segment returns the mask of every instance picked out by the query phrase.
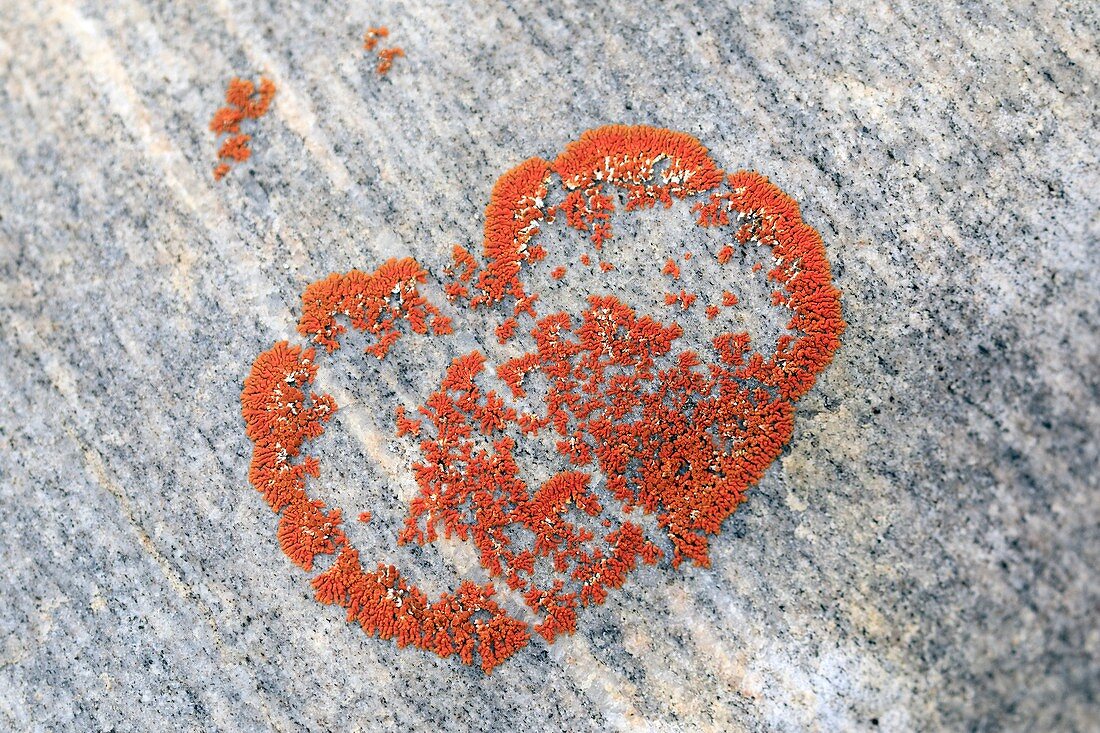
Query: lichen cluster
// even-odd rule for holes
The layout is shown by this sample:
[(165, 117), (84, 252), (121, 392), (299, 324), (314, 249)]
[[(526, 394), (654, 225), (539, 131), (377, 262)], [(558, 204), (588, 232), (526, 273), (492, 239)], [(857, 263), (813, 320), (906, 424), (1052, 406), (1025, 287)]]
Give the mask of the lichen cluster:
[[(280, 516), (278, 539), (289, 558), (309, 571), (317, 554), (339, 553), (335, 563), (313, 580), (319, 601), (343, 606), (368, 633), (473, 663), (474, 648), (486, 673), (529, 642), (531, 627), (548, 642), (576, 630), (579, 609), (601, 603), (642, 563), (655, 564), (667, 553), (674, 568), (686, 560), (709, 566), (709, 541), (791, 438), (795, 403), (831, 360), (845, 326), (820, 235), (802, 221), (797, 204), (760, 174), (742, 171), (727, 175), (717, 168), (702, 145), (689, 135), (649, 127), (610, 126), (587, 132), (552, 162), (531, 158), (499, 178), (486, 211), (482, 260), (456, 245), (445, 291), (453, 307), (498, 314), (497, 340), (523, 346), (522, 353), (492, 367), (477, 350), (457, 357), (414, 416), (402, 404), (395, 407), (396, 431), (420, 451), (410, 469), (419, 487), (396, 541), (425, 544), (447, 535), (474, 543), (487, 574), (522, 595), (534, 622), (517, 619), (492, 600), (495, 588), (465, 581), (433, 603), (389, 565), (366, 571), (340, 528), (341, 512), (308, 497), (306, 478), (319, 472), (318, 460), (302, 452), (337, 408), (331, 397), (304, 393), (316, 373), (315, 352), (280, 343), (257, 359), (242, 396), (243, 411), (255, 448), (250, 480)], [(613, 294), (591, 294), (582, 313), (544, 312), (527, 276), (534, 267), (546, 268), (554, 280), (567, 278), (575, 253), (548, 253), (540, 233), (555, 221), (586, 233), (598, 262), (583, 254), (584, 284), (614, 268), (603, 256), (615, 234), (610, 220), (619, 200), (626, 211), (673, 204), (691, 198), (697, 227), (729, 229), (729, 241), (712, 252), (683, 251), (665, 261), (661, 274), (674, 282), (703, 255), (728, 268), (735, 248), (760, 244), (771, 253), (766, 278), (775, 284), (771, 304), (790, 310), (790, 320), (767, 356), (753, 349), (746, 331), (722, 331), (707, 344), (683, 344), (683, 319), (701, 302), (708, 322), (740, 301), (731, 290), (668, 292), (664, 299), (675, 318), (638, 313)], [(413, 260), (391, 260), (372, 273), (335, 274), (306, 288), (299, 331), (313, 343), (335, 351), (347, 323), (375, 337), (367, 352), (381, 360), (406, 327), (419, 335), (446, 336), (452, 323), (417, 290), (428, 276)], [(535, 486), (524, 479), (520, 447), (535, 438), (552, 446), (564, 468)], [(483, 386), (490, 367), (509, 390), (505, 396)], [(634, 511), (656, 518), (656, 532), (629, 518)], [(560, 186), (560, 204), (548, 205), (552, 186)]]

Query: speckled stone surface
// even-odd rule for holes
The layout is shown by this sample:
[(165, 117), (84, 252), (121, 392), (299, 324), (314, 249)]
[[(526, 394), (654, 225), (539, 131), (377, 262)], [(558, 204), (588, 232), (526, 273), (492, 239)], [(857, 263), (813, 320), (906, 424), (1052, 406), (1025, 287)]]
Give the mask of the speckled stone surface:
[[(1013, 3), (1012, 9), (899, 3), (862, 5), (562, 3), (263, 3), (7, 2), (0, 4), (0, 365), (8, 382), (0, 406), (0, 728), (15, 730), (974, 730), (1088, 730), (1100, 717), (1100, 504), (1097, 439), (1100, 429), (1100, 171), (1097, 163), (1100, 18), (1094, 3)], [(550, 647), (537, 640), (489, 677), (452, 661), (369, 638), (312, 599), (306, 577), (277, 550), (274, 517), (245, 481), (250, 451), (239, 412), (240, 386), (256, 353), (293, 334), (302, 286), (327, 274), (409, 253), (438, 273), (455, 242), (478, 247), (483, 209), (496, 176), (530, 155), (551, 156), (589, 127), (618, 122), (664, 126), (697, 135), (723, 167), (760, 169), (801, 203), (805, 220), (822, 232), (849, 325), (836, 359), (798, 406), (794, 439), (713, 544), (711, 568), (644, 568), (603, 606), (582, 614), (577, 634)], [(347, 384), (357, 400), (319, 445), (324, 471), (317, 490), (346, 509), (379, 507), (362, 535), (436, 592), (479, 570), (468, 547), (387, 550), (409, 491), (408, 459), (377, 412), (407, 379), (390, 360)], [(210, 174), (217, 146), (206, 126), (232, 76), (264, 73), (279, 85), (272, 112), (253, 126), (255, 156), (216, 185)], [(382, 80), (359, 46), (363, 29), (384, 22), (407, 53)]]

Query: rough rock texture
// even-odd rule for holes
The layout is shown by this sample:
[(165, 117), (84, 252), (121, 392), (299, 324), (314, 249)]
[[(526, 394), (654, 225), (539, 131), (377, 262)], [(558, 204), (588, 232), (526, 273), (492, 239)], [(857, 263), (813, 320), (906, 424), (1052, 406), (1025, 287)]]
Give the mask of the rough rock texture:
[[(9, 382), (0, 405), (0, 726), (6, 729), (439, 730), (1084, 730), (1100, 718), (1100, 502), (1097, 437), (1100, 432), (1100, 171), (1096, 162), (1100, 20), (1094, 3), (1013, 3), (1011, 10), (898, 4), (720, 7), (711, 2), (641, 8), (638, 3), (277, 3), (0, 2), (0, 365)], [(582, 614), (578, 634), (549, 647), (537, 640), (492, 675), (367, 637), (311, 598), (306, 576), (277, 551), (274, 518), (245, 482), (249, 455), (237, 398), (254, 355), (293, 332), (302, 286), (325, 275), (408, 253), (438, 272), (456, 241), (477, 249), (483, 209), (496, 176), (530, 155), (552, 156), (587, 128), (614, 122), (654, 124), (695, 134), (723, 166), (761, 169), (802, 204), (805, 219), (823, 233), (849, 325), (836, 360), (799, 405), (794, 440), (713, 544), (712, 568), (645, 568), (604, 606)], [(356, 400), (323, 443), (320, 491), (351, 514), (374, 505), (376, 518), (358, 537), (410, 566), (435, 592), (479, 571), (468, 547), (389, 550), (411, 484), (407, 456), (378, 412), (398, 392), (418, 389), (391, 360), (345, 385)], [(231, 76), (267, 74), (279, 85), (272, 111), (252, 127), (254, 158), (214, 183), (215, 142), (206, 126)], [(383, 79), (360, 46), (363, 29), (384, 22), (407, 53)], [(420, 364), (417, 341), (403, 341), (404, 358)], [(468, 343), (493, 337), (469, 324)]]

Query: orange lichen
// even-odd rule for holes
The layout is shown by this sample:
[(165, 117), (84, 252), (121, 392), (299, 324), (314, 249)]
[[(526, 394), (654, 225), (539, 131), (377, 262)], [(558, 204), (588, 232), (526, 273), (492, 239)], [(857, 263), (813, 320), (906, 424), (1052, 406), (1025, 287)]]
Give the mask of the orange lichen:
[(562, 279), (566, 276), (568, 268), (563, 265), (554, 268), (551, 272), (551, 277), (556, 280)]
[[(251, 81), (234, 78), (229, 83), (226, 94), (226, 100), (230, 107), (219, 111), (224, 114), (228, 112), (231, 116), (237, 113), (241, 114), (239, 119), (249, 118), (256, 119), (266, 114), (275, 93), (275, 85), (270, 79), (262, 78), (258, 90)], [(228, 130), (235, 133), (237, 130)]]
[(357, 622), (367, 635), (395, 641), (399, 648), (411, 646), (433, 652), (444, 658), (456, 654), (464, 664), (473, 665), (476, 650), (483, 672), (490, 673), (505, 660), (528, 643), (530, 637), (525, 623), (511, 617), (491, 598), (495, 592), (491, 584), (483, 587), (466, 580), (461, 583), (454, 594), (443, 593), (434, 604), (415, 586), (408, 583), (392, 565), (379, 564), (374, 571), (365, 572), (360, 565), (358, 551), (345, 544), (334, 564), (315, 578), (312, 583), (317, 600), (327, 605), (338, 605), (346, 609), (348, 622)]
[[(281, 341), (257, 358), (245, 383), (241, 398), (247, 436), (255, 443), (249, 480), (279, 516), (277, 539), (286, 556), (305, 570), (311, 570), (318, 555), (339, 553), (335, 562), (312, 580), (318, 601), (346, 607), (349, 621), (355, 621), (370, 635), (396, 640), (398, 646), (412, 645), (446, 657), (456, 653), (465, 664), (473, 664), (475, 650), (486, 674), (529, 642), (528, 624), (512, 618), (491, 599), (494, 587), (462, 582), (454, 595), (444, 593), (438, 601), (429, 605), (426, 597), (391, 566), (380, 565), (375, 572), (363, 572), (357, 554), (340, 527), (340, 509), (325, 511), (323, 501), (310, 498), (306, 490), (306, 476), (319, 476), (320, 464), (314, 457), (302, 454), (305, 443), (320, 436), (337, 407), (330, 396), (304, 393), (316, 376), (315, 349), (300, 349)], [(344, 329), (332, 324), (334, 312), (348, 318), (354, 328), (386, 337), (397, 332), (397, 320), (407, 320), (413, 332), (426, 332), (426, 318), (440, 318), (434, 308), (421, 299), (414, 288), (424, 274), (413, 260), (391, 260), (370, 275), (355, 271), (343, 276), (334, 276), (307, 288), (299, 330), (331, 350), (339, 347), (335, 339)], [(383, 291), (397, 297), (396, 303), (382, 297)], [(360, 521), (370, 521), (370, 512), (359, 514)], [(402, 408), (397, 409), (399, 423), (404, 417)]]
[(232, 160), (238, 162), (242, 162), (248, 159), (251, 154), (248, 144), (251, 139), (250, 135), (243, 134), (241, 135), (235, 135), (225, 139), (218, 153), (219, 157), (225, 160)]
[(499, 343), (504, 344), (512, 337), (518, 324), (514, 316), (506, 319), (498, 326), (495, 332), (498, 339)]
[(243, 107), (246, 117), (253, 119), (257, 119), (267, 113), (273, 100), (275, 93), (275, 85), (270, 79), (262, 78), (259, 89), (255, 95), (249, 95), (249, 99)]
[(676, 262), (670, 257), (666, 262), (662, 270), (662, 274), (668, 275), (677, 280), (680, 276), (680, 269)]
[(422, 423), (420, 419), (411, 419), (406, 416), (406, 411), (404, 406), (399, 406), (395, 409), (396, 437), (401, 437), (405, 435), (419, 435)]
[(377, 74), (384, 75), (388, 73), (392, 67), (394, 59), (398, 57), (403, 57), (405, 54), (402, 48), (398, 47), (394, 47), (381, 50), (378, 54), (379, 61), (376, 70)]
[(362, 511), (358, 517), (358, 521), (362, 523), (369, 523), (373, 517), (371, 511)]
[[(247, 435), (256, 444), (248, 479), (277, 513), (291, 507), (301, 523), (297, 528), (280, 523), (280, 543), (294, 561), (304, 566), (312, 563), (312, 552), (325, 552), (326, 544), (298, 546), (299, 534), (313, 534), (319, 508), (311, 503), (305, 492), (305, 475), (317, 475), (319, 465), (315, 459), (307, 455), (295, 462), (307, 441), (319, 436), (336, 407), (330, 396), (307, 395), (302, 389), (312, 383), (316, 371), (314, 350), (288, 346), (287, 342), (280, 342), (256, 359), (242, 393), (242, 411), (247, 427)], [(339, 516), (337, 512), (329, 529), (335, 530)], [(339, 544), (341, 538), (333, 532), (332, 545)]]
[[(399, 47), (380, 49), (377, 54), (378, 63), (376, 69), (376, 73), (381, 76), (389, 72), (393, 65), (394, 58), (405, 56), (403, 49)], [(369, 28), (364, 35), (363, 44), (364, 50), (373, 51), (379, 46), (380, 40), (389, 36), (389, 29), (383, 26)]]
[(477, 267), (476, 261), (472, 254), (466, 249), (460, 245), (454, 244), (452, 251), (452, 257), (454, 264), (453, 268), (446, 268), (446, 274), (457, 276), (460, 281), (465, 282), (469, 282), (476, 271)]
[(450, 320), (442, 315), (436, 307), (420, 295), (417, 285), (426, 281), (426, 274), (413, 259), (390, 259), (373, 273), (367, 274), (357, 270), (331, 276), (308, 286), (303, 293), (303, 311), (298, 327), (300, 333), (331, 352), (338, 348), (337, 338), (346, 331), (346, 327), (336, 321), (338, 316), (345, 316), (354, 328), (368, 332), (375, 337), (375, 343), (365, 350), (382, 359), (400, 336), (396, 324), (398, 319), (406, 318), (415, 334), (427, 334), (430, 328), (433, 333), (444, 334), (451, 332)]
[[(451, 537), (472, 542), (490, 580), (502, 579), (538, 618), (531, 626), (509, 615), (493, 599), (494, 587), (465, 581), (433, 603), (389, 564), (367, 572), (340, 527), (340, 513), (305, 494), (305, 478), (319, 473), (317, 459), (302, 455), (305, 443), (319, 436), (336, 406), (329, 396), (304, 395), (315, 374), (314, 352), (279, 344), (258, 358), (242, 393), (242, 409), (255, 450), (250, 480), (281, 516), (277, 535), (285, 553), (307, 570), (317, 555), (338, 553), (335, 561), (312, 581), (318, 601), (343, 607), (367, 634), (459, 659), (489, 672), (529, 642), (531, 629), (548, 642), (576, 630), (581, 608), (602, 603), (639, 566), (668, 556), (674, 568), (686, 560), (708, 567), (710, 540), (791, 438), (795, 404), (831, 359), (845, 326), (820, 235), (803, 222), (796, 203), (757, 172), (721, 173), (695, 138), (663, 129), (615, 126), (586, 132), (552, 163), (533, 157), (499, 178), (487, 208), (481, 270), (468, 251), (456, 246), (450, 274), (462, 288), (446, 290), (456, 303), (499, 310), (498, 338), (526, 350), (494, 367), (507, 395), (486, 387), (492, 371), (477, 350), (457, 356), (412, 421), (402, 405), (395, 409), (398, 436), (415, 436), (412, 473), (420, 492), (411, 500), (398, 542), (424, 544)], [(792, 315), (770, 355), (755, 352), (748, 333), (721, 332), (698, 351), (682, 345), (683, 326), (639, 313), (613, 295), (591, 295), (581, 313), (545, 312), (525, 273), (553, 255), (537, 238), (561, 214), (564, 225), (587, 232), (598, 251), (615, 246), (610, 216), (619, 201), (614, 188), (625, 190), (626, 211), (693, 198), (699, 227), (729, 227), (738, 241), (769, 247), (776, 265), (767, 275), (777, 288), (772, 302)], [(413, 260), (391, 260), (374, 272), (333, 275), (306, 288), (299, 332), (333, 352), (346, 328), (337, 318), (375, 338), (367, 353), (383, 359), (399, 336), (402, 321), (415, 333), (448, 332), (449, 322), (417, 292), (427, 276)], [(528, 484), (520, 465), (522, 441), (539, 437), (562, 468), (537, 484)], [(654, 516), (659, 531), (651, 533), (623, 517), (635, 509)], [(666, 295), (666, 302), (687, 311), (698, 296), (685, 290)], [(565, 193), (561, 207), (545, 206), (554, 173)], [(529, 315), (534, 327), (520, 334), (519, 320)], [(736, 296), (725, 290), (722, 306), (736, 305)], [(549, 271), (556, 280), (567, 274), (560, 264)], [(711, 303), (705, 318), (716, 319), (719, 307)], [(618, 502), (624, 513), (608, 511), (608, 501)]]
[(666, 305), (674, 305), (679, 302), (683, 310), (687, 310), (694, 303), (697, 298), (696, 294), (688, 293), (682, 289), (679, 293), (666, 293), (664, 297), (664, 301)]
[[(707, 564), (705, 536), (714, 532), (791, 434), (791, 402), (802, 394), (835, 352), (844, 323), (817, 232), (802, 223), (795, 203), (760, 175), (743, 171), (724, 177), (694, 137), (651, 128), (608, 127), (586, 133), (551, 164), (534, 157), (501, 177), (486, 210), (484, 253), (486, 264), (471, 302), (473, 306), (528, 296), (521, 272), (542, 223), (563, 212), (568, 226), (591, 232), (596, 224), (609, 227), (615, 200), (605, 190), (611, 185), (627, 189), (627, 210), (706, 193), (695, 206), (699, 226), (733, 226), (740, 242), (754, 240), (772, 248), (781, 264), (773, 277), (789, 291), (780, 303), (795, 313), (787, 328), (802, 334), (799, 338), (779, 339), (774, 357), (749, 356), (747, 335), (727, 333), (715, 338), (716, 361), (705, 379), (697, 368), (703, 364), (693, 351), (680, 353), (678, 368), (658, 378), (643, 367), (639, 378), (618, 375), (610, 403), (597, 400), (611, 385), (602, 381), (602, 366), (587, 382), (579, 378), (584, 349), (563, 338), (568, 334), (601, 333), (589, 359), (600, 357), (621, 368), (634, 363), (617, 353), (617, 337), (637, 317), (620, 303), (601, 301), (600, 310), (621, 315), (598, 316), (594, 306), (576, 327), (564, 313), (538, 319), (533, 335), (538, 349), (501, 365), (496, 372), (516, 396), (526, 395), (525, 376), (541, 370), (551, 379), (547, 415), (517, 418), (516, 425), (524, 435), (551, 427), (560, 437), (559, 452), (576, 466), (597, 462), (615, 496), (651, 512), (666, 507), (658, 522), (667, 528), (677, 563), (683, 556)], [(434, 496), (430, 507), (415, 504), (409, 518), (426, 517), (421, 531), (406, 527), (405, 539), (431, 541), (435, 521), (462, 538), (468, 532), (445, 505), (446, 486), (435, 483), (443, 455), (433, 448), (418, 475), (426, 496)], [(460, 398), (437, 393), (425, 406), (448, 405), (445, 425), (432, 423), (446, 446), (458, 440), (456, 404), (496, 403), (494, 393), (479, 394), (466, 373)], [(492, 575), (499, 566), (513, 588), (522, 585), (508, 569), (507, 537), (490, 534), (481, 559)], [(622, 439), (623, 426), (604, 414), (620, 418), (638, 407), (649, 407), (648, 419), (629, 428), (631, 442), (611, 452), (605, 442)], [(543, 210), (551, 173), (558, 173), (567, 196), (560, 208)], [(665, 302), (688, 310), (698, 295), (684, 291), (665, 295)], [(631, 454), (641, 463), (635, 490), (621, 468)], [(677, 278), (681, 267), (670, 257), (662, 271)], [(464, 486), (474, 486), (470, 464), (464, 463)], [(648, 465), (643, 445), (659, 455), (651, 470)], [(695, 404), (690, 414), (662, 407)], [(497, 475), (482, 478), (479, 485), (500, 485)], [(489, 514), (507, 518), (507, 501)], [(595, 245), (604, 248), (612, 238), (607, 231)], [(669, 162), (659, 174), (653, 165), (663, 158)], [(726, 292), (722, 304), (736, 304), (736, 297)], [(685, 494), (692, 497), (693, 509), (682, 508)], [(721, 250), (719, 257), (728, 263), (733, 251)], [(676, 449), (665, 456), (662, 440)], [(714, 319), (717, 305), (706, 311)], [(500, 466), (501, 457), (485, 465)]]
[(234, 78), (228, 84), (225, 98), (228, 105), (216, 111), (209, 125), (211, 131), (218, 135), (229, 135), (220, 146), (218, 156), (222, 161), (215, 166), (213, 173), (215, 180), (222, 180), (231, 169), (231, 161), (237, 163), (248, 160), (252, 154), (249, 145), (252, 136), (240, 133), (240, 126), (245, 119), (257, 119), (265, 114), (269, 109), (275, 94), (275, 85), (270, 79), (262, 78), (258, 89), (251, 81)]
[(374, 50), (377, 46), (381, 38), (389, 37), (388, 27), (382, 26), (380, 27), (373, 27), (369, 28), (364, 35), (364, 50)]
[[(598, 250), (614, 235), (609, 221), (616, 202), (607, 192), (611, 186), (626, 190), (625, 210), (654, 207), (658, 202), (670, 207), (674, 201), (707, 191), (722, 183), (722, 174), (696, 139), (686, 134), (651, 127), (614, 125), (587, 131), (552, 162), (532, 157), (501, 176), (493, 190), (485, 216), (484, 254), (487, 261), (477, 283), (480, 292), (470, 299), (473, 306), (491, 304), (510, 295), (520, 299), (525, 293), (519, 274), (522, 263), (531, 261), (526, 249), (543, 224), (554, 220), (559, 213), (564, 215), (568, 226), (588, 232)], [(545, 206), (551, 174), (558, 173), (566, 193), (563, 203), (555, 208)], [(587, 266), (592, 258), (586, 253), (579, 258)], [(657, 165), (667, 163), (659, 171)]]
[(235, 107), (226, 107), (218, 110), (212, 119), (210, 125), (210, 129), (217, 134), (239, 133), (240, 125), (244, 118), (244, 114), (243, 110)]

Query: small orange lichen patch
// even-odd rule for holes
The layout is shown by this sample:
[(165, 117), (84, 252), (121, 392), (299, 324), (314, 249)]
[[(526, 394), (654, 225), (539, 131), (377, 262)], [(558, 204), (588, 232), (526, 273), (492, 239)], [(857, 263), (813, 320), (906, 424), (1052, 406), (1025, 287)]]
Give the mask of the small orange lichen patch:
[(321, 603), (345, 607), (348, 621), (358, 623), (367, 635), (395, 641), (398, 647), (414, 646), (435, 653), (444, 658), (456, 655), (464, 664), (473, 665), (475, 650), (480, 658), (480, 666), (485, 673), (490, 673), (502, 662), (527, 644), (530, 637), (525, 623), (510, 617), (491, 597), (495, 592), (491, 584), (483, 587), (468, 581), (461, 583), (454, 594), (444, 593), (433, 603), (414, 585), (409, 584), (392, 565), (379, 564), (375, 570), (367, 572), (360, 565), (358, 551), (346, 545), (333, 565), (313, 580), (315, 596)]
[(219, 109), (210, 121), (210, 129), (217, 135), (229, 135), (220, 146), (218, 156), (222, 162), (216, 165), (213, 172), (215, 180), (220, 180), (225, 177), (232, 167), (230, 161), (238, 163), (248, 160), (252, 154), (249, 145), (252, 136), (240, 133), (240, 126), (244, 120), (261, 118), (269, 109), (275, 93), (274, 83), (266, 78), (262, 78), (258, 89), (251, 81), (234, 78), (229, 83), (225, 97), (228, 106)]
[(368, 28), (364, 36), (364, 50), (374, 50), (377, 46), (380, 39), (388, 37), (389, 33), (388, 28), (384, 26)]
[(680, 269), (676, 262), (671, 258), (669, 258), (662, 269), (662, 274), (670, 276), (674, 279), (678, 279), (680, 276)]
[[(472, 542), (487, 576), (518, 592), (537, 619), (531, 626), (509, 615), (494, 599), (494, 587), (465, 581), (433, 603), (390, 564), (367, 570), (340, 527), (341, 513), (306, 495), (306, 477), (319, 475), (319, 463), (303, 451), (337, 407), (331, 397), (305, 393), (315, 376), (314, 352), (279, 344), (256, 359), (242, 395), (242, 412), (255, 447), (250, 480), (280, 517), (278, 541), (293, 562), (309, 570), (318, 554), (339, 554), (312, 582), (319, 602), (340, 606), (368, 634), (475, 664), (488, 672), (531, 641), (531, 629), (548, 642), (577, 630), (580, 609), (603, 603), (638, 567), (667, 557), (675, 568), (685, 560), (709, 566), (709, 542), (782, 450), (793, 432), (794, 405), (832, 358), (845, 326), (820, 235), (802, 220), (796, 203), (757, 172), (721, 173), (697, 139), (655, 128), (614, 126), (587, 132), (552, 162), (531, 158), (499, 178), (486, 211), (482, 270), (469, 252), (456, 246), (450, 275), (461, 288), (447, 291), (458, 305), (490, 309), (501, 319), (496, 335), (515, 356), (492, 367), (478, 350), (457, 356), (411, 420), (403, 406), (395, 408), (396, 428), (419, 452), (410, 469), (418, 487), (396, 541), (423, 544), (450, 537)], [(613, 295), (590, 295), (580, 313), (547, 312), (525, 273), (549, 257), (538, 235), (560, 213), (564, 225), (588, 232), (596, 249), (615, 246), (610, 217), (624, 189), (627, 211), (693, 198), (698, 227), (729, 227), (738, 241), (768, 247), (776, 264), (766, 277), (777, 286), (772, 302), (790, 311), (790, 320), (769, 354), (755, 352), (748, 332), (721, 332), (707, 343), (684, 344), (681, 324), (640, 313)], [(427, 276), (413, 260), (391, 260), (374, 272), (333, 275), (306, 288), (299, 330), (310, 341), (334, 352), (347, 323), (375, 338), (366, 352), (383, 359), (406, 326), (416, 334), (446, 333), (451, 323), (417, 291)], [(520, 463), (540, 443), (561, 469), (531, 484)], [(684, 289), (665, 298), (686, 312), (699, 296)], [(565, 191), (561, 207), (545, 206), (554, 173)], [(654, 518), (655, 531), (623, 518), (635, 509)], [(716, 293), (706, 293), (706, 318), (717, 318)], [(505, 393), (488, 388), (494, 372)], [(735, 305), (738, 299), (725, 290), (722, 305)]]
[(476, 262), (470, 253), (461, 245), (455, 244), (452, 249), (453, 265), (444, 269), (444, 273), (453, 280), (445, 285), (444, 289), (449, 300), (469, 297), (469, 289), (467, 284), (471, 279), (476, 268)]
[(388, 73), (392, 67), (395, 58), (405, 56), (403, 49), (399, 47), (394, 47), (381, 50), (378, 54), (379, 61), (376, 70), (379, 75), (384, 75)]
[(452, 251), (452, 257), (454, 264), (454, 268), (447, 268), (446, 274), (451, 275), (456, 275), (461, 282), (469, 282), (477, 269), (476, 260), (470, 252), (460, 245), (454, 244)]
[(226, 160), (232, 160), (238, 162), (242, 162), (248, 159), (251, 154), (248, 144), (251, 139), (251, 135), (241, 134), (226, 138), (218, 152), (219, 157)]
[(415, 436), (420, 434), (422, 421), (418, 419), (411, 419), (406, 417), (406, 409), (402, 406), (398, 406), (395, 410), (396, 433), (397, 437), (401, 437), (405, 435), (410, 434)]
[(372, 513), (369, 511), (365, 511), (360, 513), (358, 517), (358, 521), (362, 523), (369, 523), (372, 518)]
[[(376, 69), (377, 74), (381, 76), (387, 74), (393, 66), (394, 59), (405, 55), (403, 49), (398, 47), (380, 49), (377, 54), (378, 62)], [(368, 28), (364, 36), (364, 50), (373, 51), (378, 47), (380, 40), (389, 36), (389, 31), (386, 26)]]
[(244, 113), (242, 109), (235, 107), (225, 107), (218, 110), (213, 117), (210, 124), (210, 129), (217, 134), (232, 133), (238, 133), (240, 129), (240, 125), (244, 117)]
[(567, 267), (563, 265), (554, 268), (551, 273), (551, 277), (556, 280), (562, 279), (566, 276), (567, 272)]
[(337, 338), (346, 331), (346, 327), (336, 321), (338, 315), (346, 317), (354, 328), (373, 334), (376, 342), (365, 350), (382, 359), (401, 335), (396, 327), (398, 319), (407, 319), (413, 331), (419, 334), (435, 333), (444, 334), (451, 332), (450, 320), (442, 315), (437, 308), (420, 295), (417, 285), (426, 281), (426, 274), (413, 259), (390, 259), (370, 275), (354, 269), (346, 274), (333, 274), (329, 278), (309, 285), (303, 293), (303, 311), (298, 327), (300, 333), (331, 352), (338, 348)]
[(683, 310), (687, 310), (697, 299), (697, 295), (688, 293), (682, 289), (679, 293), (666, 293), (664, 297), (664, 301), (666, 305), (674, 305), (679, 302)]
[(512, 337), (518, 324), (515, 317), (509, 317), (498, 326), (495, 332), (498, 339), (499, 343), (504, 344)]

